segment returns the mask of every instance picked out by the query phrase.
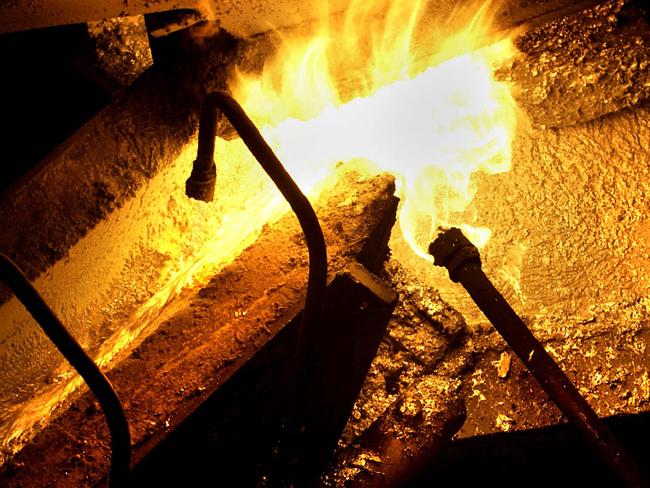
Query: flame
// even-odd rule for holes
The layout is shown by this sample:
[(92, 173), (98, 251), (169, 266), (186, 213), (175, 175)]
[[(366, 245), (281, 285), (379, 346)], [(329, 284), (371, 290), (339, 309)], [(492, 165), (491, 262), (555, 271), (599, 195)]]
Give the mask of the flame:
[[(292, 175), (307, 193), (338, 162), (356, 159), (367, 160), (378, 169), (392, 173), (397, 177), (399, 195), (403, 202), (399, 216), (400, 227), (405, 239), (420, 257), (431, 260), (426, 248), (439, 227), (460, 226), (477, 245), (484, 246), (489, 239), (490, 229), (469, 225), (464, 214), (476, 192), (471, 176), (477, 172), (492, 174), (509, 171), (511, 162), (511, 145), (516, 123), (516, 109), (508, 84), (494, 80), (493, 70), (514, 55), (509, 38), (486, 46), (493, 28), (489, 13), (493, 5), (488, 1), (475, 10), (458, 10), (437, 24), (438, 28), (423, 32), (424, 2), (391, 2), (384, 16), (378, 15), (380, 3), (354, 1), (344, 18), (341, 35), (336, 35), (331, 26), (321, 25), (315, 36), (297, 40), (284, 40), (275, 57), (266, 64), (261, 77), (251, 77), (237, 72), (230, 88), (257, 124), (264, 127), (262, 132)], [(336, 74), (345, 73), (342, 86)]]
[[(515, 129), (515, 106), (508, 84), (494, 80), (493, 71), (513, 55), (511, 41), (496, 40), (490, 12), (494, 10), (492, 2), (460, 8), (442, 17), (432, 16), (424, 2), (353, 1), (344, 16), (327, 16), (308, 37), (282, 39), (275, 56), (267, 62), (260, 77), (235, 71), (229, 86), (304, 192), (314, 197), (339, 162), (356, 160), (372, 171), (388, 171), (396, 175), (401, 202), (399, 225), (406, 241), (419, 256), (430, 261), (427, 247), (438, 227), (460, 226), (479, 247), (489, 241), (490, 229), (472, 224), (467, 211), (476, 191), (472, 176), (478, 172), (496, 173), (510, 170), (512, 140)], [(119, 351), (131, 348), (164, 318), (164, 308), (188, 286), (204, 283), (220, 268), (233, 260), (259, 233), (263, 226), (281, 216), (287, 207), (240, 140), (217, 140), (216, 152), (230, 164), (220, 167), (216, 203), (183, 202), (197, 221), (191, 223), (192, 235), (182, 240), (196, 242), (191, 249), (182, 249), (165, 235), (152, 245), (161, 253), (174, 257), (162, 274), (167, 283), (141, 305), (118, 332), (100, 347), (95, 360), (104, 367)], [(13, 452), (32, 435), (34, 425), (43, 424), (51, 414), (81, 383), (65, 366), (56, 386), (46, 386), (33, 399), (20, 405), (18, 418), (3, 427), (3, 450)], [(190, 144), (169, 179), (181, 185), (188, 173), (197, 146)]]

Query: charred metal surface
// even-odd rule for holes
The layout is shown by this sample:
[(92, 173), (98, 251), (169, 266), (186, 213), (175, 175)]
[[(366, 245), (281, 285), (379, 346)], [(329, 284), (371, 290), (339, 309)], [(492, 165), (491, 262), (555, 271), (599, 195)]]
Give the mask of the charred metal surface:
[[(273, 451), (298, 448), (299, 458), (293, 466), (290, 475), (295, 479), (313, 478), (330, 457), (394, 307), (396, 295), (361, 266), (353, 263), (349, 269), (337, 275), (329, 285), (326, 296), (326, 308), (312, 358), (317, 367), (308, 369), (310, 381), (304, 408), (305, 429), (297, 447), (277, 444), (282, 437), (282, 422), (291, 411), (290, 398), (295, 370), (291, 358), (297, 343), (299, 317), (294, 317), (273, 340), (267, 343), (232, 377), (162, 443), (137, 466), (135, 483), (209, 483), (227, 486), (253, 486), (258, 482), (272, 486), (280, 486), (279, 473), (274, 465), (282, 458)], [(215, 468), (215, 459), (220, 460)]]
[[(397, 301), (397, 294), (379, 281), (362, 267), (353, 265), (345, 275), (331, 284), (331, 291), (326, 298), (326, 310), (319, 330), (314, 332), (313, 340), (304, 365), (305, 399), (301, 404), (303, 428), (297, 440), (297, 457), (291, 477), (295, 480), (309, 480), (317, 476), (326, 465), (338, 442), (384, 333)], [(385, 254), (380, 251), (371, 260)], [(388, 244), (385, 238), (384, 247)]]
[(446, 304), (439, 296), (436, 291), (400, 265), (395, 259), (390, 259), (381, 275), (386, 282), (399, 293), (400, 299), (385, 336), (371, 367), (340, 442), (341, 447), (347, 447), (387, 410), (406, 389), (433, 373), (455, 379), (472, 364), (471, 346), (467, 345), (465, 324), (461, 315)]
[[(467, 419), (453, 443), (432, 463), (428, 473), (412, 486), (429, 486), (433, 483), (471, 486), (478, 483), (508, 487), (520, 486), (524, 478), (528, 486), (547, 486), (560, 480), (616, 487), (619, 482), (603, 464), (594, 467), (592, 451), (584, 447), (584, 442), (575, 430), (563, 425), (563, 418), (523, 365), (496, 334), (482, 327), (466, 326), (461, 316), (407, 270), (391, 260), (387, 266), (386, 280), (400, 293), (401, 299), (349, 422), (341, 446), (347, 446), (394, 401), (396, 393), (432, 374), (462, 381), (461, 396), (467, 404)], [(545, 347), (580, 388), (581, 392), (603, 418), (626, 412), (646, 412), (649, 395), (647, 343), (648, 337), (648, 314), (643, 305), (637, 304), (622, 311), (615, 311), (592, 322), (574, 325), (551, 340), (545, 339)], [(634, 416), (604, 419), (606, 423), (637, 462), (643, 464), (649, 453), (644, 440), (650, 431), (646, 413), (638, 413)], [(538, 469), (539, 476), (530, 477)]]
[(405, 390), (388, 410), (383, 414), (349, 447), (339, 452), (330, 470), (323, 477), (319, 486), (334, 487), (387, 487), (406, 486), (422, 475), (447, 445), (453, 435), (461, 426), (465, 417), (463, 402), (459, 394), (460, 383), (443, 377), (428, 376)]
[(514, 42), (522, 54), (508, 69), (505, 78), (514, 82), (519, 88), (517, 100), (529, 115), (533, 123), (542, 127), (559, 127), (581, 123), (636, 104), (650, 97), (650, 9), (646, 2), (634, 0), (609, 0), (592, 8), (545, 23), (525, 33)]
[[(131, 356), (107, 374), (123, 401), (139, 460), (230, 377), (264, 344), (268, 342), (298, 311), (304, 298), (307, 258), (299, 227), (293, 216), (288, 215), (269, 227), (259, 240), (200, 291), (186, 292), (169, 308), (177, 312), (159, 326), (157, 332), (142, 343)], [(107, 433), (91, 397), (85, 395), (41, 433), (6, 466), (2, 481), (10, 486), (43, 485), (54, 479), (63, 480), (70, 486), (99, 484), (107, 467), (108, 455)], [(331, 268), (335, 271), (343, 269), (364, 250), (375, 226), (385, 227), (385, 220), (394, 221), (397, 202), (392, 177), (382, 176), (366, 179), (353, 172), (345, 172), (338, 185), (325, 193), (316, 209), (321, 221), (331, 257)], [(357, 219), (346, 219), (352, 209), (357, 213)], [(94, 439), (84, 444), (80, 439)]]

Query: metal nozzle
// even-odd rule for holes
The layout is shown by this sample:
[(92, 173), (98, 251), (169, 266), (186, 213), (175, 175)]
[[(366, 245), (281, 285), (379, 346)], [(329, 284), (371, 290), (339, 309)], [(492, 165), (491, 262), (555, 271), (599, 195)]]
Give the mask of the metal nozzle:
[(429, 246), (429, 252), (434, 258), (434, 265), (448, 268), (450, 279), (455, 282), (458, 282), (457, 272), (460, 267), (468, 261), (473, 261), (478, 263), (480, 268), (480, 256), (478, 250), (468, 238), (457, 228), (452, 228), (448, 229), (444, 229), (433, 242)]
[(191, 198), (208, 202), (212, 201), (215, 193), (216, 171), (215, 161), (205, 162), (197, 160), (195, 160), (192, 172), (186, 183), (186, 195)]
[(199, 125), (198, 140), (197, 157), (193, 164), (193, 168), (190, 176), (186, 182), (186, 195), (191, 198), (208, 202), (213, 200), (215, 191), (216, 171), (216, 165), (214, 160), (215, 144), (215, 140), (217, 133), (217, 121), (219, 117), (217, 102), (220, 98), (213, 96), (205, 100), (201, 109)]

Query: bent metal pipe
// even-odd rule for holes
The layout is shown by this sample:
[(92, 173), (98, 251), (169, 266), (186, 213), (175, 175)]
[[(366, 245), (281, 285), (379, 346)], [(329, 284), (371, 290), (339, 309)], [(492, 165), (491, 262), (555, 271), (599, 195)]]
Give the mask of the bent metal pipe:
[(203, 104), (200, 117), (198, 151), (191, 175), (186, 184), (186, 194), (192, 198), (209, 201), (213, 198), (216, 175), (216, 166), (213, 159), (218, 118), (221, 112), (228, 119), (247, 147), (277, 187), (296, 215), (304, 234), (309, 254), (309, 270), (306, 297), (299, 335), (298, 364), (303, 364), (311, 339), (318, 327), (318, 322), (323, 309), (323, 303), (327, 280), (327, 256), (324, 236), (316, 214), (310, 202), (291, 177), (253, 123), (236, 100), (224, 91), (216, 91), (208, 95)]
[(216, 166), (214, 160), (214, 152), (218, 118), (221, 113), (228, 119), (247, 147), (287, 201), (296, 215), (304, 235), (309, 254), (309, 270), (304, 308), (299, 326), (296, 353), (291, 359), (295, 365), (296, 379), (286, 432), (287, 441), (282, 463), (288, 467), (282, 477), (293, 477), (302, 441), (305, 437), (305, 399), (313, 367), (308, 357), (313, 348), (321, 326), (321, 316), (323, 311), (328, 269), (326, 245), (320, 224), (312, 205), (286, 170), (257, 128), (239, 104), (227, 91), (216, 91), (209, 94), (203, 102), (200, 115), (197, 156), (191, 174), (186, 183), (186, 194), (193, 199), (208, 201), (213, 200), (216, 177)]
[(0, 281), (6, 284), (15, 294), (17, 299), (21, 302), (61, 353), (82, 377), (98, 400), (105, 415), (111, 437), (110, 487), (124, 487), (128, 481), (131, 458), (131, 441), (128, 423), (121, 403), (111, 383), (81, 346), (68, 331), (23, 273), (8, 257), (0, 252)]

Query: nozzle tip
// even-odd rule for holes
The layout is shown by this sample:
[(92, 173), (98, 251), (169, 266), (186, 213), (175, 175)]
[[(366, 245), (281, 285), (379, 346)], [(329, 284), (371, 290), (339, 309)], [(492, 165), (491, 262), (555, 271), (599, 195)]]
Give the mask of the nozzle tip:
[[(216, 173), (216, 167), (213, 162), (212, 165), (207, 171), (204, 167), (198, 165), (195, 163), (192, 173), (186, 182), (186, 195), (191, 198), (208, 202), (213, 200), (215, 191)], [(203, 169), (202, 172), (199, 168)]]
[(214, 197), (215, 187), (215, 181), (214, 179), (207, 181), (196, 181), (190, 177), (186, 182), (186, 195), (191, 198), (208, 202), (212, 201)]
[(464, 235), (459, 228), (451, 228), (446, 230), (442, 229), (438, 236), (429, 246), (428, 252), (434, 257), (434, 265), (447, 268), (451, 279), (456, 282), (456, 270), (464, 263), (471, 260), (480, 263), (480, 257), (477, 248)]

